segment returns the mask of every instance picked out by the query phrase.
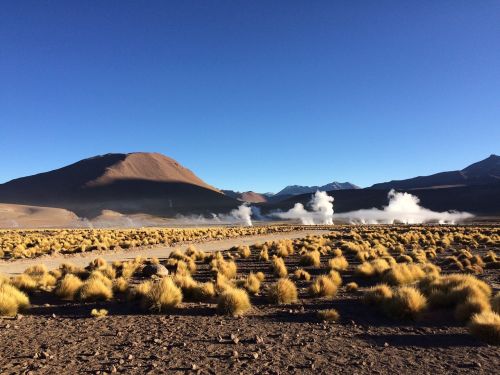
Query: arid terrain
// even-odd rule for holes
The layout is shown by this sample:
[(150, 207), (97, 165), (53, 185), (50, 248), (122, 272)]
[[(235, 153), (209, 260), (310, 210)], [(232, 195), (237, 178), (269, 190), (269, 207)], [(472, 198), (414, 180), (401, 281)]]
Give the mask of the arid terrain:
[[(481, 321), (474, 323), (474, 315), (498, 313), (500, 227), (495, 226), (339, 226), (326, 231), (314, 230), (252, 235), (205, 242), (198, 240), (195, 246), (183, 242), (176, 251), (169, 247), (142, 249), (144, 258), (136, 257), (141, 249), (101, 250), (75, 255), (53, 254), (21, 260), (2, 261), (3, 273), (13, 275), (2, 280), (1, 293), (7, 284), (23, 290), (29, 297), (31, 307), (26, 306), (0, 322), (0, 336), (3, 343), (0, 354), (0, 367), (5, 374), (32, 373), (159, 373), (359, 373), (495, 373), (500, 365), (498, 353), (499, 324), (488, 322), (485, 335)], [(20, 271), (18, 262), (28, 269), (21, 275), (6, 271), (9, 265)], [(164, 265), (170, 275), (152, 274), (151, 270), (165, 270), (158, 265)]]

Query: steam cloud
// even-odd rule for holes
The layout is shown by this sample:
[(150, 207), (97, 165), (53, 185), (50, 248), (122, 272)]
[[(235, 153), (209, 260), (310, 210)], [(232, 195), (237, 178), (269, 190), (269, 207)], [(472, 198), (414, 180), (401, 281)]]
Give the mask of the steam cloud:
[(229, 214), (218, 214), (212, 213), (210, 219), (202, 215), (194, 216), (184, 216), (180, 215), (176, 216), (176, 224), (187, 224), (189, 225), (204, 224), (210, 225), (211, 224), (238, 224), (246, 226), (252, 226), (252, 215), (258, 218), (261, 217), (259, 208), (252, 207), (245, 203), (235, 209), (231, 210)]
[(419, 198), (411, 194), (404, 192), (398, 192), (391, 190), (388, 194), (389, 204), (381, 209), (374, 208), (368, 209), (363, 209), (339, 214), (335, 214), (335, 219), (345, 220), (351, 223), (374, 224), (391, 224), (395, 223), (416, 224), (420, 224), (430, 222), (437, 222), (441, 224), (452, 224), (465, 219), (473, 217), (471, 213), (453, 211), (437, 212), (421, 207)]
[(293, 208), (286, 212), (282, 213), (276, 213), (273, 215), (283, 219), (299, 219), (303, 225), (307, 225), (324, 224), (329, 225), (333, 224), (333, 214), (334, 216), (333, 204), (334, 198), (330, 196), (324, 191), (316, 191), (309, 203), (312, 211), (307, 211), (302, 203), (296, 203)]

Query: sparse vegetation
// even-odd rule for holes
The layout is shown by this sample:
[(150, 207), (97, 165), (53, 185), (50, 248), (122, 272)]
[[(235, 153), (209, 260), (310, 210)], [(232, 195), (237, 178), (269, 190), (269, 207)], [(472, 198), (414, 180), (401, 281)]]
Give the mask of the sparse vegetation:
[(251, 308), (251, 304), (248, 295), (245, 290), (236, 288), (229, 288), (220, 295), (218, 300), (217, 309), (220, 313), (235, 316), (239, 316), (244, 314)]

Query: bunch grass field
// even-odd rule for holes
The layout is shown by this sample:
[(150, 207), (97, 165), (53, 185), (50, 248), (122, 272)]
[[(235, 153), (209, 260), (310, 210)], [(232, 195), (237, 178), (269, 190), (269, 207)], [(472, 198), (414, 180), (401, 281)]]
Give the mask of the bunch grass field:
[[(450, 315), (454, 321), (483, 342), (496, 345), (500, 344), (500, 314), (499, 270), (500, 228), (494, 226), (339, 226), (328, 233), (291, 240), (278, 240), (209, 253), (201, 251), (192, 244), (183, 249), (179, 248), (163, 258), (137, 259), (110, 263), (97, 257), (84, 268), (67, 263), (49, 271), (43, 263), (28, 268), (21, 275), (0, 277), (0, 316), (12, 317), (19, 313), (30, 314), (30, 300), (42, 301), (49, 300), (84, 311), (86, 316), (107, 319), (118, 306), (132, 313), (153, 314), (176, 314), (195, 303), (204, 305), (215, 316), (227, 315), (241, 317), (258, 314), (267, 307), (304, 309), (303, 319), (342, 324), (355, 318), (352, 306), (369, 313), (377, 324), (416, 324), (424, 320), (430, 321), (443, 312)], [(175, 232), (153, 230), (152, 240), (148, 238), (148, 231), (84, 232), (77, 230), (66, 239), (76, 249), (86, 245), (78, 244), (76, 238), (86, 243), (91, 232), (102, 243), (110, 244), (104, 237), (150, 244), (166, 239), (163, 234)], [(19, 232), (2, 232), (3, 254), (15, 254), (20, 243), (25, 250), (32, 248), (25, 243), (59, 243), (67, 238), (58, 232), (31, 232), (23, 237)], [(237, 236), (256, 232), (231, 229), (226, 233), (216, 229), (207, 229), (200, 232), (196, 230), (180, 230), (167, 241), (183, 241), (201, 236)], [(147, 274), (146, 269), (165, 269), (169, 273)], [(279, 231), (278, 227), (254, 228), (258, 232)], [(92, 308), (98, 302), (99, 308)]]

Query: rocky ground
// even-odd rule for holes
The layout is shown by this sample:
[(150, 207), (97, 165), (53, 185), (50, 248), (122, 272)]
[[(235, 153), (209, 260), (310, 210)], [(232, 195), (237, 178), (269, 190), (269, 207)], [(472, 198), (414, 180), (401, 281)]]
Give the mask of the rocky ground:
[[(87, 373), (93, 374), (116, 373), (138, 374), (189, 373), (212, 374), (294, 374), (309, 373), (332, 374), (336, 373), (359, 374), (415, 373), (426, 374), (495, 374), (500, 367), (499, 347), (485, 344), (470, 335), (462, 324), (456, 323), (452, 310), (431, 310), (417, 321), (390, 320), (376, 309), (361, 302), (361, 292), (347, 292), (342, 286), (334, 300), (312, 298), (307, 295), (308, 282), (298, 281), (300, 301), (292, 305), (279, 306), (269, 304), (263, 295), (252, 297), (253, 311), (241, 318), (217, 315), (215, 304), (183, 302), (180, 308), (165, 314), (146, 314), (125, 298), (106, 302), (85, 304), (59, 301), (47, 294), (35, 294), (31, 299), (33, 306), (26, 314), (15, 319), (0, 319), (0, 369), (2, 374), (64, 374)], [(238, 260), (238, 272), (243, 275), (251, 271), (266, 271), (265, 287), (276, 280), (265, 264), (257, 259), (257, 253), (248, 258)], [(342, 317), (338, 323), (323, 322), (317, 318), (316, 310), (336, 308)], [(486, 270), (482, 277), (498, 292), (500, 277), (498, 270)], [(344, 282), (356, 281), (363, 287), (375, 283), (357, 278), (351, 270), (342, 274)], [(211, 277), (207, 265), (200, 264), (194, 277), (201, 282)], [(91, 318), (90, 311), (95, 307), (108, 309), (109, 316), (101, 318)], [(298, 265), (298, 254), (285, 259), (291, 273)], [(313, 276), (327, 271), (323, 268), (305, 267)], [(352, 266), (356, 262), (349, 257)]]

